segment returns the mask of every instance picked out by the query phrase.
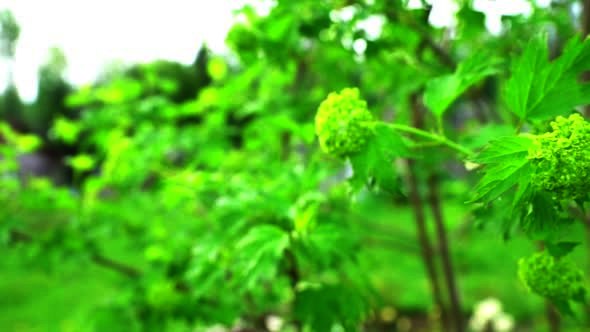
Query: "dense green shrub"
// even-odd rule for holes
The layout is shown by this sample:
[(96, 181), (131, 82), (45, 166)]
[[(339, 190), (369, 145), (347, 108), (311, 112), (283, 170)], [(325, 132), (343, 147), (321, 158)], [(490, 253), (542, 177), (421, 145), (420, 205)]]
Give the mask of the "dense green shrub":
[[(229, 58), (201, 51), (192, 67), (163, 61), (140, 65), (107, 76), (92, 86), (80, 87), (59, 103), (76, 114), (42, 115), (53, 123), (39, 122), (40, 138), (3, 122), (0, 126), (0, 238), (14, 257), (15, 285), (29, 273), (52, 272), (61, 287), (101, 279), (111, 290), (93, 297), (66, 296), (91, 307), (67, 317), (74, 330), (100, 331), (123, 326), (142, 331), (204, 331), (215, 326), (258, 331), (268, 329), (267, 319), (279, 317), (284, 331), (378, 331), (423, 324), (430, 330), (464, 331), (472, 306), (488, 296), (498, 296), (523, 327), (538, 330), (545, 296), (564, 314), (564, 326), (574, 326), (585, 296), (584, 256), (580, 248), (587, 220), (590, 126), (578, 110), (590, 102), (587, 85), (578, 79), (590, 68), (590, 41), (576, 37), (567, 7), (533, 8), (531, 16), (505, 17), (506, 29), (499, 37), (487, 33), (482, 14), (465, 1), (457, 13), (457, 26), (447, 31), (427, 24), (432, 8), (410, 9), (404, 1), (279, 1), (264, 15), (247, 5), (240, 12), (241, 21), (231, 29), (226, 41), (234, 53)], [(62, 162), (74, 172), (70, 183), (58, 186), (47, 179), (19, 178), (19, 157), (49, 144), (67, 146)], [(553, 25), (552, 50), (541, 27)], [(382, 22), (376, 34), (368, 22)], [(541, 244), (546, 251), (530, 255)], [(528, 296), (527, 288), (540, 296)], [(93, 264), (104, 270), (90, 270)]]

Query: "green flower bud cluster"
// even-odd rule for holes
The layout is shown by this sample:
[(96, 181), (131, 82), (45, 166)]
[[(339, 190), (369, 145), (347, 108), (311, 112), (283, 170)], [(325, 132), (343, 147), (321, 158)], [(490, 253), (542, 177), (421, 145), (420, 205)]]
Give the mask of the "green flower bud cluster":
[(561, 116), (557, 117), (551, 124), (552, 131), (539, 135), (534, 135), (534, 145), (529, 151), (528, 157), (536, 167), (534, 183), (541, 188), (554, 193), (558, 199), (577, 199), (586, 197), (590, 191), (590, 182), (588, 178), (590, 174), (590, 122), (585, 121), (581, 114), (575, 113), (566, 118)]
[(518, 273), (520, 278), (530, 291), (553, 300), (563, 300), (580, 299), (584, 297), (586, 292), (586, 288), (584, 282), (583, 272), (572, 262), (564, 258), (556, 259), (545, 251), (536, 253), (529, 257), (520, 259), (518, 269)]
[(319, 139), (320, 146), (324, 152), (340, 157), (344, 157), (359, 151), (363, 148), (372, 134), (372, 124), (374, 120), (372, 115), (368, 109), (366, 101), (360, 98), (360, 91), (356, 88), (345, 88), (338, 93), (334, 92), (330, 93), (326, 99), (320, 104), (315, 119), (315, 125), (316, 133)]

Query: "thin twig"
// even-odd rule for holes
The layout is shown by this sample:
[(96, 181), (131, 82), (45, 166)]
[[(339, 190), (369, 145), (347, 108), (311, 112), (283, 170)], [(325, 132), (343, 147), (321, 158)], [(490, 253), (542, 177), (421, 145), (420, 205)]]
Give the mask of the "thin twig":
[(93, 254), (90, 259), (96, 264), (102, 267), (104, 267), (117, 272), (121, 274), (125, 275), (131, 278), (139, 278), (142, 274), (142, 272), (135, 268), (116, 261), (106, 257), (99, 254)]
[[(143, 274), (140, 270), (104, 256), (96, 253), (91, 256), (91, 261), (98, 265), (112, 270), (131, 278), (137, 278)], [(10, 236), (10, 243), (30, 243), (34, 241), (34, 237), (27, 233), (17, 230), (12, 230), (9, 232)]]
[[(448, 313), (443, 301), (438, 275), (435, 264), (433, 247), (427, 231), (426, 220), (424, 212), (424, 204), (419, 189), (416, 160), (407, 160), (408, 168), (407, 176), (409, 188), (409, 197), (414, 215), (417, 231), (418, 241), (420, 246), (422, 257), (426, 272), (430, 282), (433, 294), (433, 299), (436, 305), (441, 312), (441, 317), (443, 328), (447, 332), (452, 324), (450, 324)], [(422, 125), (422, 118), (419, 113), (417, 102), (417, 95), (412, 96), (412, 123), (419, 129)]]
[(435, 222), (438, 239), (438, 248), (441, 255), (443, 271), (451, 304), (451, 313), (456, 323), (457, 332), (461, 332), (465, 330), (460, 298), (450, 252), (441, 204), (440, 196), (438, 191), (439, 183), (437, 176), (433, 174), (428, 178), (429, 199), (429, 203)]

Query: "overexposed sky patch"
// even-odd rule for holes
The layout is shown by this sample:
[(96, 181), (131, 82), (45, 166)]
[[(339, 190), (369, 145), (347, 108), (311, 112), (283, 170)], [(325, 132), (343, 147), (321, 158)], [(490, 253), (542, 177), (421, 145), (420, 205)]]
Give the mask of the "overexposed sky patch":
[[(63, 50), (68, 62), (66, 77), (73, 84), (80, 85), (92, 82), (106, 65), (115, 61), (126, 63), (148, 62), (158, 59), (168, 59), (187, 64), (193, 61), (200, 46), (204, 42), (216, 52), (225, 52), (224, 37), (234, 21), (232, 11), (246, 3), (255, 3), (264, 11), (269, 9), (271, 0), (93, 0), (0, 0), (0, 10), (7, 8), (12, 11), (21, 27), (21, 34), (17, 45), (14, 77), (21, 96), (24, 100), (31, 101), (36, 97), (37, 72), (40, 65), (44, 63), (50, 47), (57, 47)], [(491, 32), (500, 32), (498, 24), (502, 15), (513, 15), (514, 10), (522, 10), (525, 0), (475, 0), (477, 10), (482, 10), (489, 16), (486, 22)], [(436, 26), (453, 26), (454, 13), (458, 8), (453, 0), (426, 0), (434, 6), (430, 22)], [(7, 80), (7, 63), (0, 61), (0, 91), (5, 88)], [(374, 22), (367, 21), (363, 29), (380, 31), (378, 16)], [(410, 7), (418, 9), (421, 5), (421, 0), (410, 0)], [(550, 0), (537, 0), (547, 4)]]
[[(245, 1), (217, 0), (55, 0), (48, 1), (30, 0), (0, 0), (0, 9), (7, 8), (12, 11), (21, 27), (21, 33), (17, 46), (14, 73), (17, 86), (23, 99), (30, 100), (35, 97), (38, 66), (45, 62), (48, 49), (55, 46), (63, 50), (68, 60), (67, 78), (74, 84), (82, 84), (92, 82), (100, 72), (103, 66), (115, 60), (120, 60), (126, 63), (146, 62), (158, 59), (168, 59), (190, 64), (194, 59), (201, 44), (205, 41), (214, 51), (223, 51), (225, 36), (233, 21), (232, 10)], [(0, 89), (3, 89), (6, 82), (6, 64), (2, 63), (0, 70), (5, 77), (0, 77)]]

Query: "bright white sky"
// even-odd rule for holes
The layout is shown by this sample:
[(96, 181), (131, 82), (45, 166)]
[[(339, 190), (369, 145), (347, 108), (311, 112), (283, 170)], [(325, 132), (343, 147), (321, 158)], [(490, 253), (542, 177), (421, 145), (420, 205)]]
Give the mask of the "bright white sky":
[[(37, 69), (47, 58), (47, 50), (54, 45), (61, 48), (65, 54), (68, 62), (67, 78), (74, 84), (90, 83), (97, 75), (103, 66), (115, 59), (129, 63), (134, 62), (148, 62), (155, 59), (170, 59), (189, 64), (193, 61), (200, 46), (204, 40), (214, 51), (223, 51), (225, 36), (233, 21), (232, 10), (238, 1), (222, 0), (19, 0), (0, 0), (0, 8), (10, 8), (21, 27), (21, 34), (17, 46), (14, 72), (16, 83), (22, 98), (26, 100), (32, 100), (36, 93)], [(6, 63), (0, 63), (0, 89), (4, 89), (6, 78)]]
[[(157, 59), (169, 59), (188, 64), (192, 62), (200, 46), (204, 41), (213, 51), (222, 52), (226, 50), (224, 44), (225, 36), (234, 21), (232, 11), (248, 0), (0, 0), (0, 9), (8, 8), (12, 11), (21, 27), (21, 34), (17, 45), (14, 77), (21, 96), (24, 100), (31, 101), (35, 98), (38, 67), (45, 62), (49, 48), (56, 46), (63, 50), (68, 61), (67, 80), (77, 85), (93, 82), (103, 66), (115, 60), (119, 60), (125, 63), (148, 62)], [(494, 33), (500, 33), (500, 16), (530, 12), (530, 5), (524, 0), (474, 0), (488, 16), (488, 29)], [(456, 6), (452, 0), (428, 0), (434, 5), (432, 23), (439, 26), (452, 25)], [(0, 92), (4, 89), (7, 79), (7, 64), (0, 62)], [(550, 0), (536, 0), (546, 3)]]

